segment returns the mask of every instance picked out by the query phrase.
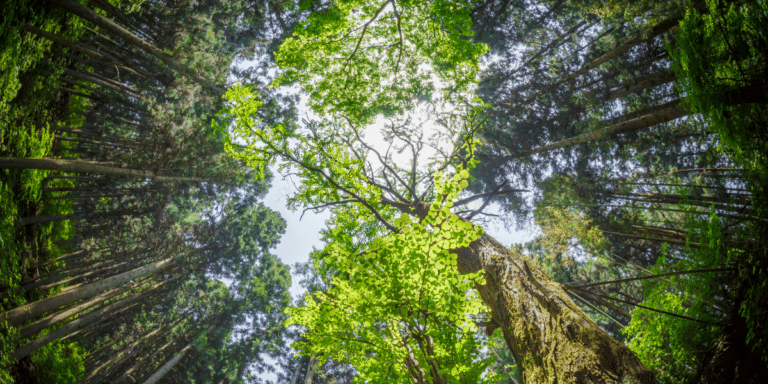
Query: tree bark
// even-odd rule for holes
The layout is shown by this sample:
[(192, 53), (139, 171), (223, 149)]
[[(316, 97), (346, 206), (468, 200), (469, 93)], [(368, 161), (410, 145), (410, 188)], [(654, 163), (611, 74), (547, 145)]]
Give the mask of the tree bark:
[(50, 312), (76, 301), (91, 297), (107, 290), (113, 289), (134, 279), (140, 278), (164, 269), (178, 262), (182, 257), (208, 249), (210, 246), (197, 249), (180, 253), (180, 254), (160, 261), (154, 262), (136, 269), (86, 285), (74, 290), (63, 292), (59, 294), (27, 304), (5, 312), (0, 317), (0, 322), (6, 321), (11, 325), (17, 325), (29, 320), (46, 312)]
[(21, 347), (15, 350), (11, 357), (11, 361), (17, 361), (53, 341), (61, 338), (73, 332), (78, 331), (98, 321), (102, 321), (110, 316), (110, 312), (123, 308), (137, 301), (142, 296), (137, 294), (91, 312), (84, 316), (80, 317), (61, 327)]
[(585, 314), (570, 298), (561, 285), (524, 260), (524, 256), (512, 252), (486, 234), (467, 247), (456, 251), (459, 273), (470, 273), (484, 270), (487, 285), (475, 286), (483, 300), (491, 309), (493, 327), (501, 327), (508, 346), (520, 367), (521, 376), (525, 383), (557, 383), (561, 384), (580, 383), (627, 383), (648, 384), (656, 382), (654, 376), (626, 346), (612, 338)]
[(194, 347), (191, 343), (186, 346), (167, 362), (151, 376), (143, 384), (154, 384), (156, 383), (181, 360), (188, 351)]
[(223, 94), (225, 90), (212, 84), (208, 81), (199, 77), (192, 71), (174, 60), (166, 53), (103, 16), (95, 12), (89, 8), (74, 0), (48, 0), (53, 4), (67, 11), (93, 23), (108, 32), (130, 44), (158, 58), (171, 68), (210, 90), (219, 95)]
[(53, 170), (65, 172), (86, 173), (108, 174), (137, 177), (140, 178), (148, 178), (156, 182), (199, 182), (204, 179), (193, 177), (165, 176), (158, 175), (155, 171), (141, 169), (121, 168), (96, 162), (77, 160), (54, 159), (48, 158), (18, 158), (0, 157), (0, 168), (13, 169), (36, 169)]

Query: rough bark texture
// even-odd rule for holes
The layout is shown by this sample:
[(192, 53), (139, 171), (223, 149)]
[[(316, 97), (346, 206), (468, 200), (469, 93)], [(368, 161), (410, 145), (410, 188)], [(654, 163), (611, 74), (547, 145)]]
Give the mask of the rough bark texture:
[(654, 376), (626, 346), (612, 338), (587, 316), (569, 297), (561, 285), (486, 234), (467, 247), (456, 251), (459, 273), (469, 273), (484, 269), (487, 285), (476, 287), (485, 303), (491, 308), (493, 325), (502, 328), (507, 344), (519, 365), (523, 383), (628, 383), (647, 384), (656, 383)]

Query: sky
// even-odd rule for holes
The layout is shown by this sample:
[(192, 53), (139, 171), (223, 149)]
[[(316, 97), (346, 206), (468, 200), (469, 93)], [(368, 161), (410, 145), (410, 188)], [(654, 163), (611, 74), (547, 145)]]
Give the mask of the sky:
[[(323, 247), (320, 238), (320, 231), (325, 225), (325, 220), (330, 217), (329, 211), (318, 213), (307, 211), (301, 219), (302, 210), (292, 211), (286, 208), (286, 196), (294, 192), (293, 183), (289, 180), (284, 180), (280, 175), (276, 175), (272, 181), (272, 186), (264, 200), (264, 204), (270, 208), (280, 213), (287, 223), (286, 232), (282, 237), (277, 247), (273, 252), (285, 264), (292, 266), (296, 263), (309, 261), (309, 255), (313, 249)], [(537, 234), (531, 230), (519, 231), (506, 229), (500, 220), (490, 220), (484, 229), (487, 233), (506, 246), (522, 243), (530, 240)], [(292, 281), (291, 294), (294, 299), (298, 298), (302, 291), (298, 284), (298, 279), (293, 276)], [(498, 212), (498, 206), (490, 206), (486, 211), (491, 213)]]
[[(273, 166), (272, 170), (274, 175), (270, 189), (263, 201), (266, 206), (278, 212), (286, 221), (286, 232), (282, 235), (279, 243), (273, 252), (282, 262), (291, 267), (292, 277), (292, 285), (289, 292), (295, 302), (303, 293), (303, 289), (299, 285), (299, 279), (294, 273), (294, 264), (308, 262), (311, 251), (322, 247), (320, 231), (325, 227), (325, 222), (330, 216), (330, 211), (316, 212), (309, 210), (305, 212), (301, 209), (294, 211), (289, 210), (286, 206), (288, 195), (292, 195), (295, 191), (294, 185), (299, 183), (298, 179), (283, 178)], [(501, 219), (488, 217), (484, 226), (485, 232), (492, 236), (503, 245), (509, 246), (526, 242), (532, 239), (539, 232), (529, 224), (532, 229), (524, 230), (514, 230), (506, 228)], [(381, 153), (385, 153), (387, 148), (382, 136), (379, 132), (386, 122), (381, 119), (365, 130), (365, 141)], [(306, 100), (302, 97), (299, 107), (299, 115), (314, 118), (306, 104)], [(430, 156), (434, 156), (434, 152), (425, 151), (424, 155), (419, 157), (419, 164), (425, 164)], [(499, 213), (499, 206), (489, 205), (484, 212), (491, 213)], [(427, 136), (437, 128), (426, 122), (424, 126)], [(395, 161), (410, 161), (406, 152), (402, 157), (395, 156)], [(260, 375), (265, 379), (275, 380), (275, 374), (268, 373)], [(379, 164), (372, 153), (369, 158), (375, 169)], [(477, 208), (481, 205), (482, 201), (470, 203), (468, 208)], [(255, 62), (244, 61), (238, 64), (242, 67), (247, 67)], [(414, 117), (418, 119), (425, 119), (425, 115), (417, 113)], [(451, 143), (441, 143), (441, 147), (445, 150), (446, 144), (450, 149)]]

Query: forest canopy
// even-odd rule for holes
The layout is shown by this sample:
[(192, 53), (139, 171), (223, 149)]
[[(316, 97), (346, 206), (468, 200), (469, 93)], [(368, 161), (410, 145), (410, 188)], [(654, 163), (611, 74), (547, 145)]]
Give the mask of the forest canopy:
[[(1, 25), (0, 124), (0, 276), (0, 382), (416, 383), (753, 383), (766, 374), (765, 286), (768, 251), (766, 196), (768, 6), (761, 0), (642, 1), (472, 0), (150, 2), (130, 0), (15, 0)], [(264, 202), (273, 181), (292, 188), (281, 204), (295, 210), (329, 213), (316, 249), (291, 268), (275, 246), (290, 227), (280, 213), (287, 210)], [(501, 244), (488, 229), (500, 223), (509, 231), (532, 230), (533, 237), (522, 244)], [(295, 298), (288, 293), (293, 280), (305, 291)]]

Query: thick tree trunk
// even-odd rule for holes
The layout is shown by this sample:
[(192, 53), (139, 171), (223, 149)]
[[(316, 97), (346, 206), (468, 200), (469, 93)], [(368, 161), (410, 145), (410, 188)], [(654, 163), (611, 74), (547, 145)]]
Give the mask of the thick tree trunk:
[(469, 273), (484, 269), (487, 285), (476, 287), (485, 303), (492, 309), (492, 327), (500, 327), (519, 366), (524, 383), (617, 383), (651, 384), (656, 382), (654, 376), (626, 346), (612, 338), (585, 314), (570, 298), (561, 285), (489, 236), (484, 235), (469, 246), (456, 251), (459, 273)]

